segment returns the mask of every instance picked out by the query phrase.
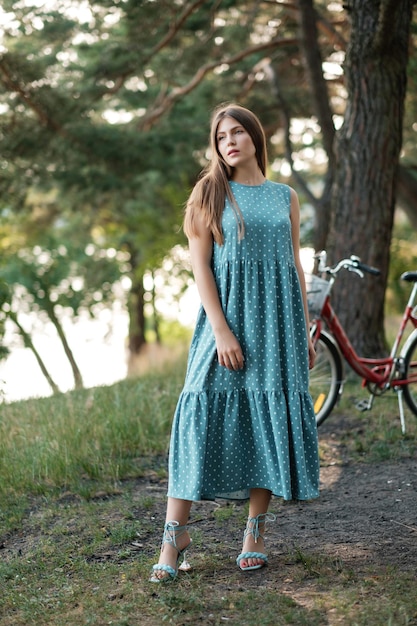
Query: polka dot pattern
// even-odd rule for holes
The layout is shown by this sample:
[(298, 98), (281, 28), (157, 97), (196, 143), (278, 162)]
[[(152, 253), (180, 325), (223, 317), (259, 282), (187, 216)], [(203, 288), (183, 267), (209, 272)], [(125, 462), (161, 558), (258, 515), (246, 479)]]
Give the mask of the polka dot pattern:
[(236, 222), (230, 203), (226, 200), (222, 224), (225, 238), (224, 246), (214, 245), (212, 266), (223, 309), (229, 324), (241, 344), (245, 357), (245, 368), (237, 372), (227, 370), (218, 364), (214, 335), (203, 308), (199, 312), (189, 355), (186, 379), (174, 416), (170, 447), (168, 496), (195, 501), (214, 498), (247, 499), (252, 487), (264, 488), (285, 499), (310, 499), (318, 496), (319, 467), (316, 423), (311, 398), (308, 391), (308, 358), (305, 321), (301, 293), (292, 249), (290, 211), (290, 188), (284, 185), (267, 181), (258, 187), (229, 182), (244, 217), (246, 233), (244, 239), (239, 242)]

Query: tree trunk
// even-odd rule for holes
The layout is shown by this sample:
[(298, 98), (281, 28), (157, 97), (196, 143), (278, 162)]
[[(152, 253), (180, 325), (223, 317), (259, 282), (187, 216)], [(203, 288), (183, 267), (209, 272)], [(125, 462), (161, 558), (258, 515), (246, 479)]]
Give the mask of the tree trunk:
[(157, 297), (155, 285), (155, 276), (153, 271), (152, 273), (152, 280), (151, 301), (153, 314), (152, 318), (153, 324), (153, 330), (155, 334), (155, 342), (161, 345), (160, 322), (160, 317), (156, 305), (156, 299)]
[(68, 343), (64, 332), (60, 322), (57, 316), (56, 316), (53, 303), (49, 300), (47, 309), (46, 310), (48, 315), (50, 319), (57, 331), (58, 336), (62, 344), (65, 354), (67, 357), (73, 374), (74, 380), (74, 384), (76, 389), (83, 389), (83, 382), (81, 374), (71, 349)]
[(20, 323), (17, 316), (13, 311), (9, 311), (8, 316), (14, 323), (17, 327), (22, 338), (25, 346), (32, 351), (41, 370), (48, 383), (50, 386), (53, 393), (56, 394), (60, 392), (59, 388), (52, 378), (43, 360), (33, 344), (31, 336), (27, 333)]
[(337, 136), (336, 149), (336, 176), (334, 188), (334, 207), (329, 250), (331, 262), (335, 262), (346, 256), (357, 255), (366, 263), (381, 269), (381, 276), (376, 278), (366, 275), (362, 281), (357, 276), (344, 274), (336, 286), (334, 293), (335, 307), (356, 349), (364, 356), (384, 353), (384, 298), (388, 274), (390, 245), (393, 221), (398, 160), (401, 146), (409, 37), (413, 0), (350, 0), (347, 7), (350, 11), (352, 30), (344, 67), (348, 94), (344, 123)]
[(323, 192), (321, 198), (314, 202), (315, 212), (315, 224), (313, 244), (316, 251), (325, 248), (328, 237), (331, 211), (331, 192), (333, 184), (334, 170), (334, 145), (335, 131), (326, 80), (323, 75), (322, 62), (322, 56), (318, 41), (317, 15), (313, 5), (313, 0), (298, 0), (299, 9), (300, 43), (312, 98), (314, 110), (321, 128), (323, 146), (328, 159), (328, 164)]
[(144, 297), (143, 276), (140, 276), (133, 282), (128, 303), (129, 317), (129, 342), (128, 342), (130, 357), (136, 357), (146, 343), (145, 332)]

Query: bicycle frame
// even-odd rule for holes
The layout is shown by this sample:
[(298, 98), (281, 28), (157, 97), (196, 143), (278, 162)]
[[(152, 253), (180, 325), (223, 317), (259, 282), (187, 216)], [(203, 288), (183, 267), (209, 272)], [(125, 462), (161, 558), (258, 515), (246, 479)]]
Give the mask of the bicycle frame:
[[(398, 398), (402, 431), (405, 432), (405, 421), (402, 400), (403, 387), (411, 383), (417, 383), (417, 373), (409, 378), (405, 378), (401, 368), (403, 357), (407, 350), (408, 343), (417, 331), (417, 309), (414, 305), (417, 295), (417, 283), (414, 284), (404, 311), (400, 325), (389, 356), (378, 358), (368, 358), (362, 357), (357, 354), (331, 304), (329, 294), (326, 298), (319, 317), (313, 320), (312, 327), (312, 338), (318, 340), (324, 323), (330, 332), (342, 355), (349, 365), (362, 379), (362, 386), (366, 387), (371, 383), (382, 391), (392, 388), (397, 392)], [(399, 350), (406, 327), (410, 321), (415, 330), (410, 334), (407, 341), (404, 345), (399, 355)], [(375, 391), (370, 389), (371, 395), (366, 408), (371, 408)], [(330, 280), (333, 286), (335, 277)]]
[[(393, 368), (405, 329), (410, 320), (415, 328), (417, 328), (417, 318), (412, 315), (413, 309), (413, 304), (417, 294), (417, 283), (413, 288), (402, 318), (400, 326), (389, 356), (378, 358), (366, 358), (358, 355), (343, 328), (330, 302), (330, 297), (327, 296), (321, 313), (321, 317), (313, 321), (314, 326), (313, 337), (318, 337), (322, 328), (322, 322), (324, 322), (336, 341), (343, 356), (354, 371), (364, 380), (364, 384), (370, 382), (375, 384), (382, 389), (386, 387), (392, 381)], [(400, 387), (409, 383), (410, 379), (395, 379), (395, 386)]]

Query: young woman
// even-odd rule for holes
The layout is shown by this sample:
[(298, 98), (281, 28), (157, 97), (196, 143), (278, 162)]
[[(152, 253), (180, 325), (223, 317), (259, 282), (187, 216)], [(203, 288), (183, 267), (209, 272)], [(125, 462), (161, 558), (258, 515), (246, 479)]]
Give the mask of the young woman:
[(309, 336), (304, 276), (299, 257), (299, 205), (296, 193), (290, 187), (266, 180), (266, 140), (261, 124), (253, 112), (232, 103), (214, 110), (211, 127), (211, 160), (190, 195), (186, 209), (184, 227), (188, 239), (194, 276), (202, 303), (190, 349), (186, 378), (173, 421), (170, 449), (167, 511), (159, 563), (153, 567), (152, 582), (164, 582), (177, 576), (179, 558), (192, 543), (186, 526), (193, 501), (218, 498), (249, 499), (249, 516), (237, 565), (244, 571), (262, 568), (267, 563), (263, 535), (266, 522), (275, 517), (267, 513), (272, 494), (287, 499), (311, 499), (318, 496), (319, 466), (315, 416), (308, 388), (308, 368), (314, 366), (315, 352)]

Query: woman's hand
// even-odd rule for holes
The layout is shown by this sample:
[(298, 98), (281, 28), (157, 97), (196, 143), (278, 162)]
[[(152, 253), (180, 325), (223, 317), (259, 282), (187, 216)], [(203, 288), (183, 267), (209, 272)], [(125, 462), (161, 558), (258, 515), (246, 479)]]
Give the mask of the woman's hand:
[(244, 356), (240, 345), (235, 336), (229, 328), (227, 328), (215, 333), (216, 345), (219, 364), (227, 368), (227, 369), (236, 371), (242, 369), (244, 366)]
[(309, 369), (312, 369), (314, 366), (316, 357), (316, 353), (314, 345), (310, 336), (308, 338), (308, 347), (309, 365)]

